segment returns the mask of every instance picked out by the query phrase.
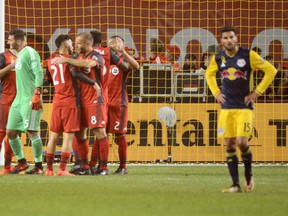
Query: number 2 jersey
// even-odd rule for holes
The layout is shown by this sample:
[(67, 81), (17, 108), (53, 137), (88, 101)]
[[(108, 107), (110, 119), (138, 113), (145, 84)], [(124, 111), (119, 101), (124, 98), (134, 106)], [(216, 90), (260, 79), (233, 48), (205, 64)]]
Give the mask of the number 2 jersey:
[(212, 57), (210, 64), (206, 72), (206, 76), (207, 82), (215, 98), (220, 91), (220, 90), (216, 82), (216, 73), (220, 71), (222, 83), (221, 91), (225, 96), (226, 101), (222, 106), (223, 109), (253, 109), (251, 102), (248, 106), (244, 103), (244, 98), (254, 89), (253, 82), (253, 73), (256, 69), (261, 70), (265, 73), (265, 76), (261, 83), (257, 86), (256, 91), (261, 94), (264, 93), (272, 81), (277, 72), (276, 68), (268, 62), (263, 59), (254, 51), (239, 47), (238, 52), (232, 57), (228, 56), (225, 51), (219, 53)]
[[(58, 52), (54, 52), (48, 60), (48, 72), (49, 70), (48, 78), (50, 78), (53, 80), (54, 88), (55, 88), (53, 100), (53, 107), (56, 108), (71, 108), (80, 107), (80, 105), (78, 83), (76, 79), (72, 77), (71, 73), (69, 69), (68, 64), (62, 64), (56, 65), (52, 64), (54, 58), (59, 57), (60, 55)], [(71, 56), (61, 54), (61, 55), (67, 58)]]
[(128, 77), (128, 76), (130, 72), (131, 71), (125, 72), (114, 65), (111, 65), (110, 67), (108, 79), (109, 86), (108, 91), (109, 102), (108, 103), (109, 106), (123, 106), (128, 107), (128, 100), (127, 85), (126, 85)]

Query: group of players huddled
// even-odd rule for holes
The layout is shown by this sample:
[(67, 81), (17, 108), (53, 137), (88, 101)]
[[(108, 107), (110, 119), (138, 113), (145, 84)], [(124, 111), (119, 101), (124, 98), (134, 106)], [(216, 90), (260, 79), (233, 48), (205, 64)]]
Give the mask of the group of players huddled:
[[(63, 136), (60, 164), (57, 174), (59, 176), (90, 175), (109, 175), (108, 168), (109, 142), (106, 134), (111, 132), (115, 135), (118, 148), (120, 164), (114, 174), (127, 174), (126, 162), (127, 154), (127, 142), (125, 136), (127, 130), (128, 110), (128, 96), (126, 88), (126, 82), (131, 69), (139, 69), (139, 63), (125, 51), (124, 39), (116, 35), (109, 38), (107, 47), (101, 47), (101, 32), (97, 30), (79, 33), (75, 40), (75, 53), (70, 36), (61, 34), (54, 40), (58, 50), (52, 54), (47, 62), (47, 73), (43, 74), (40, 58), (38, 53), (32, 48), (26, 44), (26, 35), (22, 30), (16, 29), (9, 32), (8, 41), (9, 49), (0, 55), (1, 102), (0, 107), (0, 143), (7, 136), (5, 143), (5, 164), (0, 174), (44, 174), (48, 176), (54, 176), (53, 163), (55, 156), (55, 149), (61, 135)], [(42, 164), (42, 142), (39, 135), (41, 115), (43, 111), (41, 94), (44, 75), (47, 80), (52, 82), (55, 88), (53, 100), (53, 105), (50, 124), (50, 135), (46, 153), (47, 166), (45, 173)], [(25, 158), (20, 137), (22, 132), (27, 132), (31, 142), (36, 167), (26, 172), (29, 166)], [(88, 157), (89, 149), (87, 138), (87, 128), (92, 130), (95, 136), (95, 140), (93, 144), (90, 161)], [(73, 147), (77, 162), (69, 172), (66, 167)], [(13, 154), (17, 157), (18, 163), (15, 167), (10, 166)]]
[[(92, 174), (97, 175), (108, 175), (108, 167), (107, 167), (109, 148), (107, 133), (115, 134), (119, 151), (120, 167), (114, 172), (120, 174), (127, 174), (126, 166), (127, 144), (125, 136), (127, 128), (127, 112), (128, 98), (126, 88), (126, 80), (131, 69), (140, 69), (137, 61), (126, 53), (122, 37), (114, 36), (109, 39), (107, 48), (101, 47), (101, 32), (97, 31), (78, 33), (75, 43), (75, 55), (73, 49), (71, 38), (67, 35), (60, 35), (55, 41), (58, 49), (48, 60), (48, 73), (47, 78), (53, 81), (55, 89), (50, 127), (51, 132), (46, 154), (47, 166), (45, 174), (49, 176), (55, 175), (53, 171), (53, 164), (55, 148), (61, 134), (63, 133), (63, 139), (60, 166), (57, 174), (61, 176), (69, 176), (77, 174), (84, 175)], [(273, 80), (277, 72), (276, 68), (253, 51), (239, 46), (236, 30), (233, 26), (224, 26), (220, 31), (220, 39), (223, 50), (213, 55), (210, 64), (205, 73), (205, 77), (210, 88), (217, 101), (221, 106), (218, 123), (218, 135), (225, 139), (227, 165), (233, 183), (229, 188), (225, 188), (223, 192), (233, 193), (242, 191), (239, 181), (237, 147), (239, 147), (244, 166), (245, 185), (243, 190), (248, 193), (254, 189), (254, 178), (252, 170), (252, 152), (248, 142), (253, 130), (253, 111), (254, 103), (260, 95), (264, 93)], [(13, 173), (44, 174), (42, 163), (42, 142), (39, 136), (40, 120), (42, 112), (41, 89), (43, 81), (43, 72), (38, 53), (32, 48), (26, 45), (26, 40), (24, 32), (20, 30), (14, 30), (9, 33), (8, 42), (10, 49), (0, 55), (0, 74), (2, 90), (0, 113), (0, 133), (1, 143), (7, 133), (8, 139), (6, 143), (5, 154), (5, 165), (1, 174)], [(25, 171), (28, 167), (22, 148), (22, 144), (19, 137), (21, 132), (27, 132), (31, 141), (36, 166), (30, 171)], [(79, 152), (80, 167), (74, 166), (68, 173), (66, 166), (69, 159), (73, 142), (74, 146), (73, 152)], [(92, 149), (90, 162), (88, 162), (88, 144), (86, 134), (88, 128), (93, 129), (95, 140)], [(261, 82), (254, 88), (252, 84), (253, 80), (253, 71), (261, 70), (265, 74)], [(155, 55), (152, 63), (162, 64), (167, 62), (163, 54)], [(150, 51), (159, 53), (158, 41), (151, 38)], [(14, 152), (18, 160), (18, 165), (12, 168), (11, 161)], [(222, 86), (220, 90), (216, 80), (216, 73), (220, 73)], [(15, 83), (15, 73), (10, 70), (15, 67), (16, 74), (16, 86)], [(7, 130), (4, 128), (7, 121)]]

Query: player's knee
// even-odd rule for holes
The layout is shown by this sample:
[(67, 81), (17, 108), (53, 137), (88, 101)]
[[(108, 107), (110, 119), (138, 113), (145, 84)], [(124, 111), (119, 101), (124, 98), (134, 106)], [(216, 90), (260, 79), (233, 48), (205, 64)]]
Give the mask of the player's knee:
[(6, 133), (9, 139), (16, 139), (18, 135), (18, 132), (14, 130), (7, 130)]

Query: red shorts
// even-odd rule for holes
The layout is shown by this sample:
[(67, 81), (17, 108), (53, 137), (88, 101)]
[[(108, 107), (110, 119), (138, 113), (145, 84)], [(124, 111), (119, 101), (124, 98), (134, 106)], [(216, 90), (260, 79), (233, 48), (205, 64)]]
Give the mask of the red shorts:
[(57, 133), (67, 132), (67, 133), (71, 132), (75, 132), (80, 130), (80, 117), (81, 113), (79, 108), (64, 108), (60, 109), (52, 109), (52, 113), (50, 125), (50, 130)]
[(108, 133), (116, 133), (125, 134), (127, 131), (128, 113), (128, 107), (122, 106), (108, 106), (108, 121), (107, 126), (106, 128)]
[(9, 109), (10, 111), (10, 105), (2, 104), (0, 104), (0, 132), (6, 132), (6, 127), (8, 119)]
[(103, 104), (97, 104), (92, 106), (86, 107), (82, 107), (81, 110), (81, 127), (92, 128), (106, 128), (107, 118), (107, 106)]

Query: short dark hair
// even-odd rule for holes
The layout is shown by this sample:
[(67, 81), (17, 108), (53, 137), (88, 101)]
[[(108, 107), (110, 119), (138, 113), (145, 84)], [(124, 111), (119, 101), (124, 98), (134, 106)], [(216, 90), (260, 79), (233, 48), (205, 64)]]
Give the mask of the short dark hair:
[(251, 49), (260, 55), (262, 53), (262, 49), (259, 48), (259, 47), (255, 47)]
[(24, 41), (26, 36), (25, 32), (23, 30), (19, 29), (14, 29), (10, 31), (9, 34), (9, 35), (13, 35), (15, 40), (19, 40)]
[(165, 52), (165, 48), (163, 43), (160, 39), (156, 38), (150, 38), (150, 44), (151, 50), (152, 52), (161, 53)]
[(226, 25), (220, 29), (220, 37), (222, 37), (222, 34), (225, 32), (231, 32), (231, 31), (235, 33), (236, 36), (237, 32), (235, 28), (236, 27), (234, 27), (231, 25)]
[(94, 43), (93, 41), (93, 45), (98, 44), (100, 44), (102, 40), (102, 35), (101, 31), (97, 29), (98, 30), (91, 30), (90, 33), (92, 35)]
[(68, 40), (72, 40), (70, 36), (66, 34), (62, 34), (58, 36), (55, 41), (55, 44), (57, 48), (60, 48), (61, 44), (65, 41)]
[(193, 54), (186, 54), (185, 57), (185, 61), (187, 59), (192, 60), (196, 60), (197, 59), (195, 55)]

